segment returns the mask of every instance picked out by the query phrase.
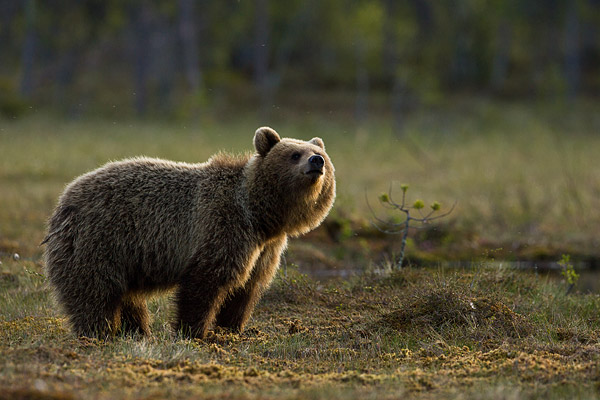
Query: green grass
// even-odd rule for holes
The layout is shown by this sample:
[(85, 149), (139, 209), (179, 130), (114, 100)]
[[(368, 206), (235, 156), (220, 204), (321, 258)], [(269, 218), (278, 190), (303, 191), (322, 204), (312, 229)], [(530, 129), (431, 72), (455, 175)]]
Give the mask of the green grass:
[(105, 341), (77, 338), (70, 333), (66, 321), (53, 307), (42, 277), (30, 273), (41, 269), (31, 262), (4, 261), (0, 285), (0, 353), (0, 398), (140, 398), (304, 398), (325, 399), (414, 397), (419, 398), (504, 398), (563, 397), (600, 398), (598, 367), (600, 360), (598, 295), (566, 295), (566, 284), (527, 273), (480, 264), (468, 269), (406, 269), (384, 277), (372, 275), (324, 284), (290, 270), (287, 278), (280, 274), (258, 307), (247, 330), (240, 335), (217, 329), (203, 341), (183, 339), (169, 332), (168, 319), (171, 310), (168, 295), (151, 300), (152, 338), (121, 336)]

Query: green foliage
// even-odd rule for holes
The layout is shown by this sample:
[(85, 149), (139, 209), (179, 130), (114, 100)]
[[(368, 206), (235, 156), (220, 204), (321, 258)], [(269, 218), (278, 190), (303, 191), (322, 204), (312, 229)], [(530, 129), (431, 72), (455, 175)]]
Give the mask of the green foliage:
[(424, 208), (424, 204), (423, 200), (417, 199), (413, 204), (413, 208), (417, 210), (420, 210)]
[(580, 275), (576, 272), (574, 267), (571, 262), (570, 255), (564, 253), (558, 263), (562, 268), (561, 274), (565, 279), (569, 286), (568, 285), (567, 293), (569, 293), (576, 284), (579, 279)]

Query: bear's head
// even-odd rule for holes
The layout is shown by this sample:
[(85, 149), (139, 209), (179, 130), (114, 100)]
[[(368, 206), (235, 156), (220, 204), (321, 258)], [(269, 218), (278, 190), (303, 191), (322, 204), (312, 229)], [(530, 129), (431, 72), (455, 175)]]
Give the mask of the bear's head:
[(327, 215), (333, 204), (335, 197), (335, 171), (330, 159), (326, 152), (323, 140), (317, 137), (307, 141), (288, 138), (281, 139), (277, 132), (267, 126), (256, 130), (254, 138), (256, 153), (249, 162), (249, 185), (251, 200), (254, 204), (255, 212), (263, 214), (259, 221), (264, 222), (267, 232), (276, 233), (281, 232), (294, 236), (310, 231), (319, 225)]

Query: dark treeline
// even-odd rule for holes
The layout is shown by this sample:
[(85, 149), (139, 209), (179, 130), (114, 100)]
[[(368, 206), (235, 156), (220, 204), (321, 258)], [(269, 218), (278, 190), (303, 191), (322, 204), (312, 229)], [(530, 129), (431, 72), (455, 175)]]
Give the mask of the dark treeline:
[(372, 0), (154, 0), (0, 0), (0, 92), (0, 103), (8, 104), (17, 99), (39, 105), (51, 105), (69, 113), (106, 112), (117, 108), (121, 113), (195, 115), (207, 108), (240, 105), (269, 109), (274, 103), (305, 94), (346, 94), (359, 119), (365, 113), (367, 100), (375, 93), (388, 99), (390, 109), (400, 112), (417, 104), (430, 102), (455, 92), (482, 93), (500, 97), (521, 97), (597, 95), (600, 90), (600, 0)]

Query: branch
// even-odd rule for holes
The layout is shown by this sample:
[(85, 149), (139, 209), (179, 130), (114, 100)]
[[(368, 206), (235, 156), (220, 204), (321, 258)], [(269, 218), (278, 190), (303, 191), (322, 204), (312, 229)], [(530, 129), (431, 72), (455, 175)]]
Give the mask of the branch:
[(405, 230), (405, 228), (398, 231), (391, 230), (387, 230), (382, 228), (373, 222), (371, 221), (370, 223), (379, 231), (386, 234), (402, 234)]
[(450, 210), (442, 214), (435, 217), (429, 218), (429, 221), (433, 221), (444, 217), (450, 214), (455, 208), (457, 204), (457, 202), (456, 200), (450, 209)]
[(390, 200), (390, 204), (391, 204), (397, 208), (404, 212), (406, 212), (405, 207), (404, 209), (405, 203), (405, 192), (403, 192), (402, 202), (401, 205), (398, 204), (393, 200), (392, 195), (392, 187), (393, 183), (391, 181), (388, 191), (388, 196)]
[[(382, 224), (387, 225), (393, 227), (404, 225), (405, 225), (406, 221), (406, 219), (400, 223), (393, 223), (383, 220), (376, 215), (376, 214), (370, 205), (367, 195), (365, 191), (365, 196), (366, 202), (371, 213), (374, 219)], [(409, 216), (407, 211), (404, 210), (400, 210), (407, 214), (407, 219), (414, 219)], [(378, 225), (376, 227), (379, 229)], [(381, 203), (384, 204), (386, 203)]]

